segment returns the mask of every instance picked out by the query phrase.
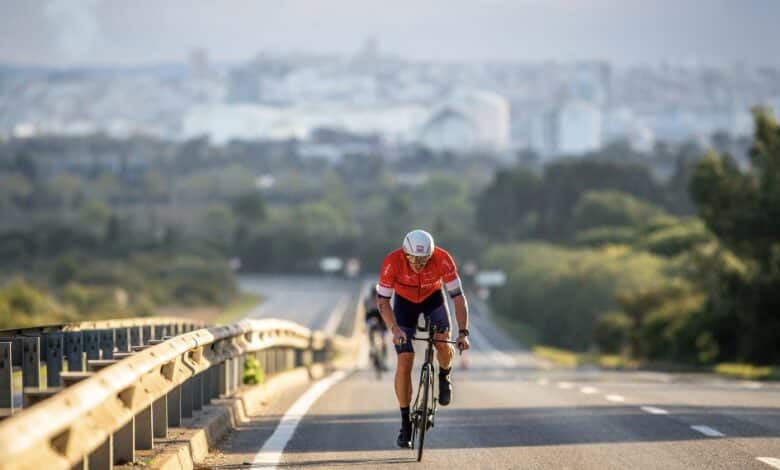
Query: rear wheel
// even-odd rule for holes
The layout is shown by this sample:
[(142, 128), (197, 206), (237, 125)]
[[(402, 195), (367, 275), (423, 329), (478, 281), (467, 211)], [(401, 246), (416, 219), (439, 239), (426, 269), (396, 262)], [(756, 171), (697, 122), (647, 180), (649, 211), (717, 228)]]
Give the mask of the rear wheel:
[(417, 411), (416, 433), (417, 457), (418, 463), (422, 459), (425, 435), (429, 425), (429, 408), (431, 377), (430, 365), (426, 364), (421, 373), (421, 379), (419, 389), (422, 393)]

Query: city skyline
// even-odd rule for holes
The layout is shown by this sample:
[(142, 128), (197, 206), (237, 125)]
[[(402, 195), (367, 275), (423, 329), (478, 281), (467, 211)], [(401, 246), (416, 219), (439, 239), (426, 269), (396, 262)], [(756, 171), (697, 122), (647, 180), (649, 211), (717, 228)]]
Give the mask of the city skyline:
[(780, 65), (780, 57), (771, 53), (771, 45), (780, 42), (780, 30), (774, 27), (780, 15), (780, 2), (757, 0), (736, 3), (726, 0), (709, 0), (706, 10), (694, 0), (645, 2), (598, 0), (585, 4), (562, 0), (494, 0), (477, 3), (461, 1), (395, 2), (392, 7), (379, 3), (351, 0), (317, 3), (303, 0), (265, 1), (231, 0), (217, 3), (170, 0), (161, 3), (144, 0), (110, 3), (99, 0), (34, 0), (23, 2), (2, 0), (0, 26), (4, 36), (0, 44), (0, 62), (63, 67), (87, 65), (109, 65), (130, 66), (183, 61), (191, 50), (204, 47), (216, 62), (233, 63), (246, 61), (261, 51), (284, 53), (353, 54), (367, 38), (376, 38), (381, 51), (413, 60), (476, 61), (606, 60), (617, 65), (652, 64), (663, 62), (726, 65), (735, 63)]

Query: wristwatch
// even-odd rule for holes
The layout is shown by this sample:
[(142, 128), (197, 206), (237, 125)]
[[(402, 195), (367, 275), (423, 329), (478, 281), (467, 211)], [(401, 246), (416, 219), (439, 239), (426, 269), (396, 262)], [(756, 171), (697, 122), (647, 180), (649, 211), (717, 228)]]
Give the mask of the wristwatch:
[(469, 336), (469, 330), (465, 328), (461, 329), (459, 329), (459, 335)]

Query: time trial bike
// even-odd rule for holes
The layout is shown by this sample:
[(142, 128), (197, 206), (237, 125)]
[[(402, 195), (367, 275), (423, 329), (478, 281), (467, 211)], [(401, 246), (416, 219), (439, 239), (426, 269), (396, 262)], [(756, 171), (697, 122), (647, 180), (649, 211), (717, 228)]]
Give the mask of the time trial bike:
[(417, 449), (417, 462), (421, 461), (426, 431), (433, 428), (437, 407), (437, 399), (434, 395), (434, 373), (433, 354), (434, 342), (456, 344), (456, 341), (434, 339), (435, 333), (444, 333), (440, 331), (426, 318), (424, 327), (416, 326), (419, 332), (428, 332), (428, 337), (420, 337), (414, 336), (410, 339), (427, 343), (425, 354), (425, 359), (422, 365), (419, 385), (410, 416), (412, 423), (412, 446)]

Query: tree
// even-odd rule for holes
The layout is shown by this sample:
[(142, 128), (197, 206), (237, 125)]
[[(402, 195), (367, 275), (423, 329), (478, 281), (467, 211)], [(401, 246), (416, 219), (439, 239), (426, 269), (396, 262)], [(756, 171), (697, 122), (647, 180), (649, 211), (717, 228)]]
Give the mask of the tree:
[(665, 214), (662, 210), (657, 207), (642, 201), (624, 192), (611, 190), (605, 191), (590, 191), (583, 194), (580, 200), (574, 208), (573, 212), (576, 230), (584, 230), (597, 227), (612, 226), (627, 226), (638, 227), (643, 225), (653, 218)]
[(523, 167), (518, 167), (508, 170), (499, 170), (490, 186), (486, 188), (478, 198), (476, 210), (476, 221), (479, 229), (493, 239), (499, 241), (509, 241), (527, 237), (533, 234), (535, 226), (537, 212), (540, 205), (540, 192), (542, 188), (542, 182), (538, 175), (530, 169)]
[(780, 232), (780, 126), (770, 113), (762, 109), (754, 109), (755, 133), (750, 154), (752, 166), (746, 171), (740, 169), (731, 155), (710, 152), (696, 164), (690, 184), (691, 195), (700, 215), (722, 245), (742, 260), (745, 270), (737, 275), (725, 269), (719, 271), (716, 284), (710, 287), (710, 303), (709, 310), (711, 315), (736, 319), (737, 359), (766, 363), (780, 362), (780, 318), (777, 314), (780, 309)]

